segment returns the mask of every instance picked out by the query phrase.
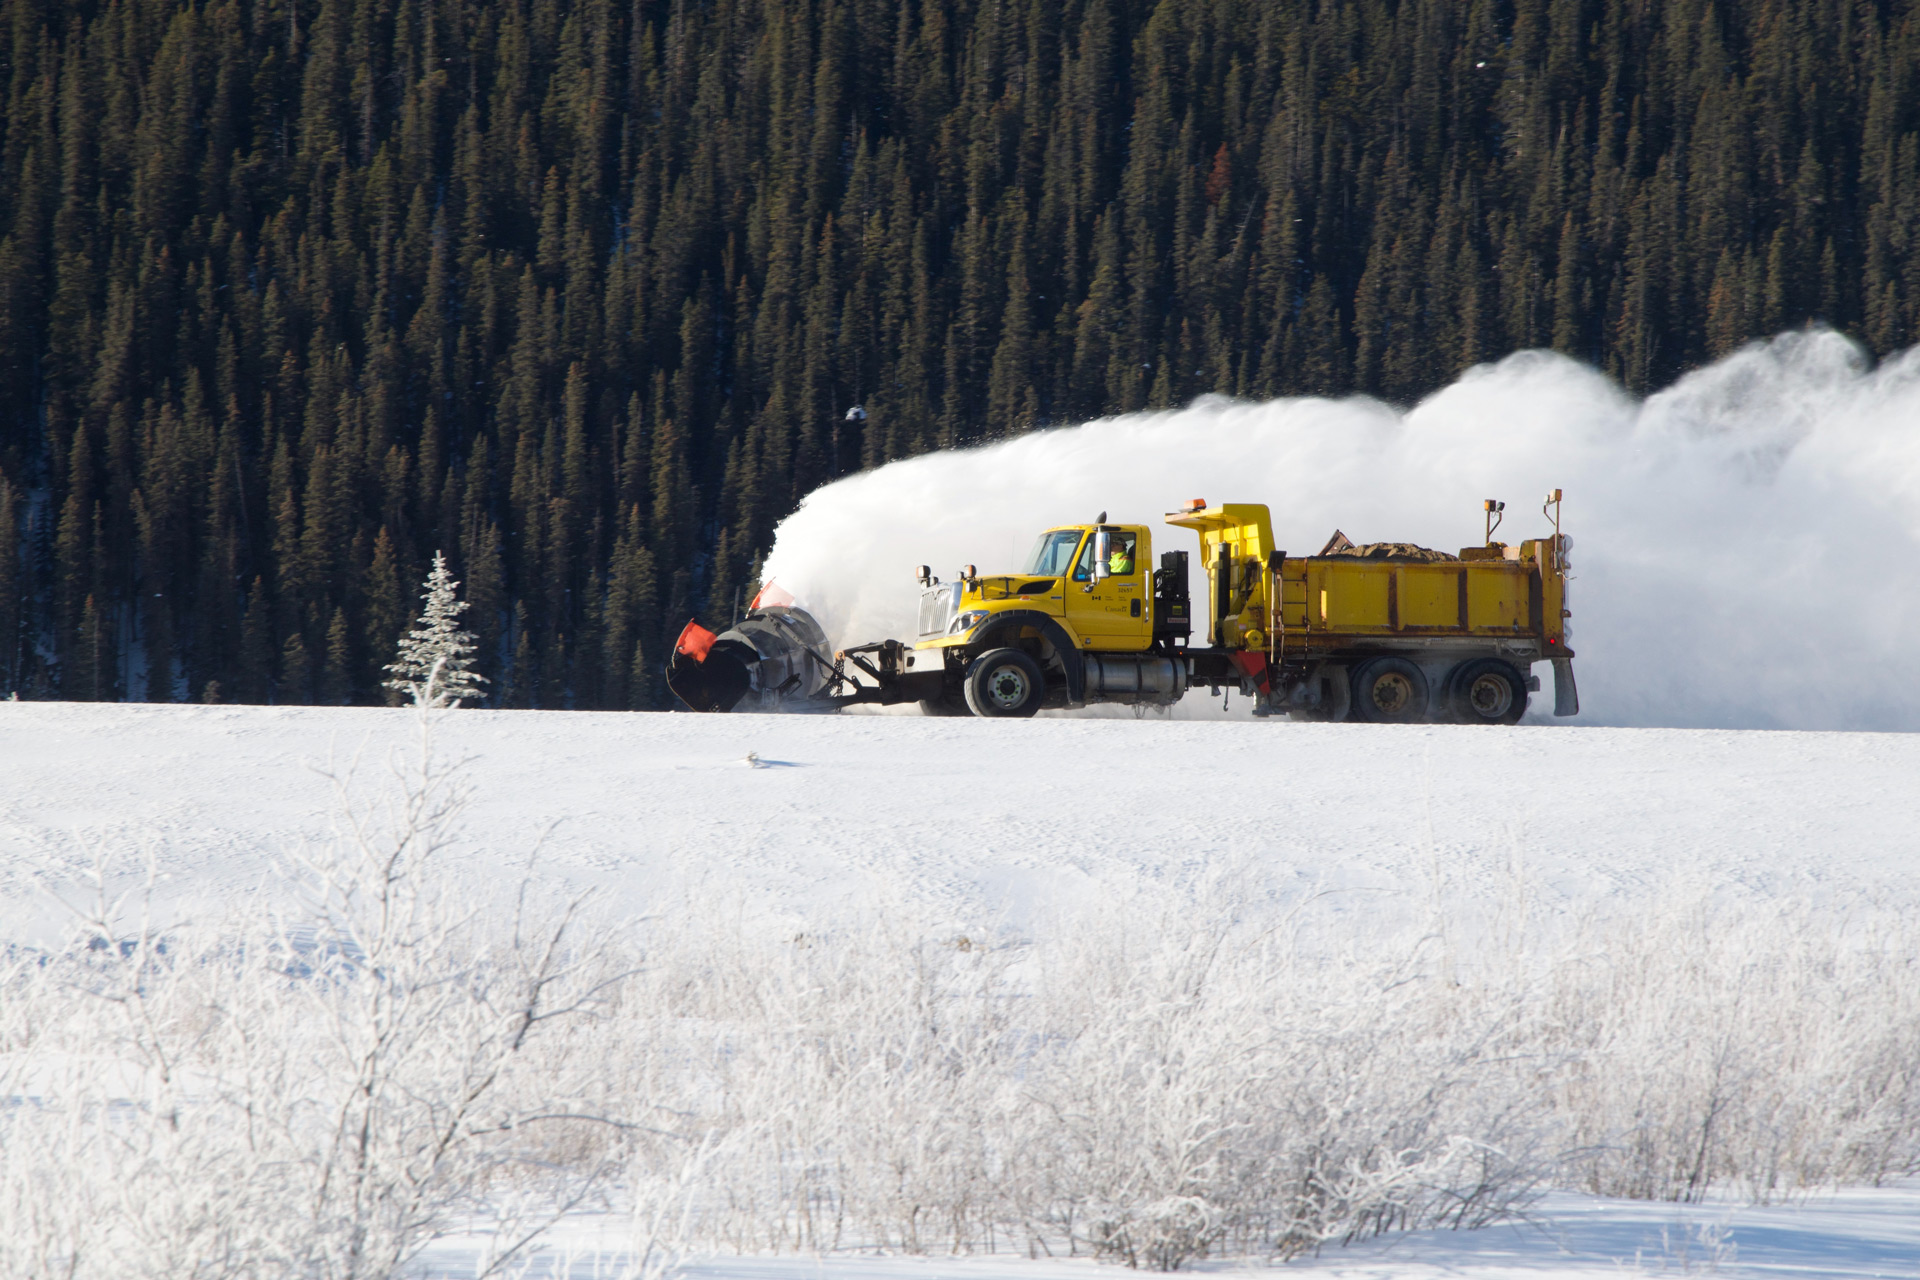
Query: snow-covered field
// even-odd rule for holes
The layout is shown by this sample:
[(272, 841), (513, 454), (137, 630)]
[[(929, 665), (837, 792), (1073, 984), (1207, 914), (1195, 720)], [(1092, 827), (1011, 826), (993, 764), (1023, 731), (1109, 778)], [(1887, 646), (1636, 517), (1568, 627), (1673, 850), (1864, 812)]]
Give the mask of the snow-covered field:
[[(1426, 892), (1435, 879), (1507, 889), (1523, 883), (1540, 909), (1556, 912), (1642, 896), (1682, 880), (1772, 896), (1857, 891), (1913, 896), (1920, 863), (1920, 735), (1537, 727), (1512, 729), (1061, 718), (1016, 724), (909, 717), (772, 717), (486, 711), (447, 718), (437, 748), (465, 764), (478, 793), (465, 821), (475, 871), (510, 881), (537, 848), (543, 874), (601, 889), (638, 912), (695, 884), (768, 911), (798, 913), (881, 890), (971, 919), (1094, 895), (1119, 878), (1171, 884), (1204, 868), (1238, 871), (1263, 894), (1337, 889), (1354, 905)], [(356, 709), (84, 705), (0, 703), (0, 897), (11, 936), (49, 918), (33, 879), (69, 880), (103, 850), (124, 871), (151, 849), (173, 892), (202, 903), (250, 887), (301, 839), (325, 836), (333, 803), (328, 764), (376, 784), (418, 736), (412, 712)]]
[[(944, 933), (1034, 939), (1086, 913), (1142, 922), (1195, 896), (1280, 914), (1310, 903), (1323, 930), (1350, 929), (1357, 940), (1443, 907), (1475, 916), (1450, 964), (1472, 986), (1476, 937), (1496, 946), (1503, 930), (1573, 936), (1601, 921), (1598, 963), (1629, 965), (1642, 919), (1655, 950), (1694, 942), (1688, 922), (1661, 916), (1673, 903), (1795, 904), (1800, 952), (1864, 912), (1884, 912), (1898, 930), (1872, 943), (1911, 963), (1919, 882), (1920, 735), (1521, 726), (1514, 729), (1058, 718), (1012, 723), (884, 717), (769, 718), (463, 711), (443, 717), (434, 743), (475, 788), (452, 864), (478, 904), (514, 886), (530, 863), (543, 883), (598, 890), (614, 926), (704, 902), (721, 918), (776, 923), (782, 939), (877, 910)], [(337, 797), (322, 770), (356, 761), (359, 792), (371, 795), (418, 741), (413, 713), (342, 709), (0, 705), (0, 938), (50, 940), (95, 865), (123, 888), (154, 867), (165, 921), (215, 914), (334, 829)], [(1701, 1205), (1597, 1198), (1558, 1191), (1533, 1206), (1528, 1224), (1393, 1235), (1296, 1259), (1282, 1269), (1353, 1276), (1479, 1276), (1705, 1271), (1749, 1275), (1920, 1276), (1920, 1183), (1900, 1181), (1752, 1207), (1730, 1185)], [(1094, 1273), (1085, 1260), (944, 1257), (840, 1253), (767, 1258), (688, 1254), (683, 1274), (706, 1277), (1051, 1280)], [(574, 1275), (592, 1274), (632, 1247), (628, 1229), (587, 1215), (560, 1226)], [(1727, 1043), (1780, 1010), (1726, 1009)], [(1695, 1053), (1685, 1027), (1717, 1016), (1703, 1005), (1677, 1022), (1675, 1061)], [(467, 1251), (455, 1240), (429, 1253), (434, 1266), (456, 1266)], [(1737, 971), (1715, 997), (1740, 1002)], [(1200, 1270), (1239, 1270), (1253, 1263), (1208, 1261)]]

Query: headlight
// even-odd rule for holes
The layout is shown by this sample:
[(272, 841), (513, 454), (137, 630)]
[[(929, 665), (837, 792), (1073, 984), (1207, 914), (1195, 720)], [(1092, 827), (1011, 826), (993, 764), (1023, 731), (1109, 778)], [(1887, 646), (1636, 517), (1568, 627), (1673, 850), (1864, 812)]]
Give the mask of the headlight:
[(959, 614), (953, 621), (949, 629), (949, 634), (959, 634), (969, 631), (985, 619), (989, 615), (987, 610), (971, 610)]

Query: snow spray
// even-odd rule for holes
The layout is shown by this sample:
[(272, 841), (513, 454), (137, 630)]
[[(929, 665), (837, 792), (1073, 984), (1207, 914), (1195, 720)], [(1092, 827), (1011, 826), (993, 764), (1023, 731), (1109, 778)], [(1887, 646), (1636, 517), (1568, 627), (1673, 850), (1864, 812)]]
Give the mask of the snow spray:
[[(1814, 328), (1753, 344), (1641, 401), (1587, 365), (1535, 350), (1477, 367), (1407, 411), (1364, 397), (1246, 403), (1209, 395), (1180, 410), (1127, 415), (898, 462), (821, 487), (779, 526), (765, 573), (801, 598), (838, 645), (914, 634), (917, 563), (951, 578), (965, 562), (989, 572), (1016, 569), (1041, 528), (1109, 517), (1154, 526), (1155, 549), (1198, 549), (1194, 534), (1162, 525), (1162, 515), (1189, 499), (1269, 503), (1278, 544), (1294, 555), (1315, 553), (1337, 527), (1355, 541), (1413, 541), (1449, 551), (1481, 541), (1484, 497), (1508, 502), (1501, 538), (1512, 541), (1547, 533), (1540, 497), (1554, 486), (1565, 489), (1564, 527), (1572, 537), (1571, 632), (1586, 724), (1697, 727), (1920, 730), (1920, 686), (1908, 657), (1920, 632), (1920, 347), (1879, 363), (1838, 333)], [(1546, 719), (1551, 698), (1537, 698), (1529, 719)]]

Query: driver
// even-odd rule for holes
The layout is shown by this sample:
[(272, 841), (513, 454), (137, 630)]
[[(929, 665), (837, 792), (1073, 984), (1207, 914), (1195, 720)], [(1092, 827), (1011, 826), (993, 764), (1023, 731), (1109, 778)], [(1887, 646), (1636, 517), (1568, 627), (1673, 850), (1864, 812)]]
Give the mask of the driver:
[(1134, 555), (1133, 540), (1129, 539), (1116, 539), (1109, 554), (1109, 572), (1113, 577), (1131, 574), (1134, 569)]

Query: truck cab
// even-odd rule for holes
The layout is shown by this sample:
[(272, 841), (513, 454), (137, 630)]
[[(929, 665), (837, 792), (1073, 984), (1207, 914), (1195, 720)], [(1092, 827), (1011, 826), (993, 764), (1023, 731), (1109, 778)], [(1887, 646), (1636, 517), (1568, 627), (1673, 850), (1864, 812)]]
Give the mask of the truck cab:
[(923, 593), (916, 650), (966, 646), (979, 632), (1010, 612), (1038, 612), (1058, 621), (1076, 648), (1137, 652), (1151, 647), (1155, 639), (1150, 529), (1136, 525), (1071, 525), (1048, 529), (1040, 535), (1019, 573), (983, 574), (965, 572), (959, 581), (944, 585), (930, 580)]
[[(1041, 533), (1018, 572), (981, 574), (968, 565), (957, 582), (941, 583), (923, 568), (918, 635), (904, 665), (914, 673), (938, 669), (948, 676), (941, 698), (921, 699), (929, 713), (1028, 714), (1042, 706), (1079, 706), (1086, 701), (1089, 662), (1097, 683), (1115, 664), (1128, 665), (1153, 652), (1169, 656), (1188, 636), (1185, 553), (1170, 553), (1171, 565), (1154, 566), (1151, 529), (1145, 525), (1107, 523), (1103, 517), (1095, 523), (1056, 526)], [(965, 694), (965, 675), (981, 654), (1001, 648), (1025, 656), (1031, 664), (1009, 657), (998, 686), (1005, 706), (982, 713)], [(1170, 661), (1162, 681), (1132, 682), (1145, 701), (1173, 700)]]

